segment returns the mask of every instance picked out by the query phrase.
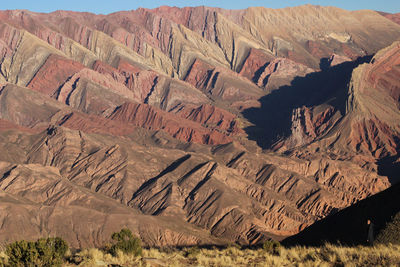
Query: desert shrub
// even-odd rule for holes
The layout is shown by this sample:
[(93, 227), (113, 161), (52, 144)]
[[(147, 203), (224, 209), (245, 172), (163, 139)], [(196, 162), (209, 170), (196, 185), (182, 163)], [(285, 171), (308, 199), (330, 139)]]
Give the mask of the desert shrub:
[(57, 237), (55, 238), (42, 238), (34, 242), (27, 241), (23, 240), (12, 243), (7, 245), (6, 249), (6, 253), (8, 257), (8, 264), (12, 266), (61, 266), (64, 260), (64, 257), (68, 249), (68, 244), (62, 239)]
[(6, 253), (8, 257), (8, 261), (10, 265), (15, 266), (34, 266), (38, 261), (38, 253), (35, 247), (35, 243), (34, 242), (30, 242), (24, 240), (18, 241), (17, 241), (6, 246)]
[(394, 216), (393, 220), (386, 224), (386, 225), (378, 234), (376, 238), (375, 243), (390, 244), (388, 243), (395, 244), (400, 244), (400, 212)]
[(199, 247), (197, 246), (192, 246), (194, 247), (190, 247), (184, 250), (184, 256), (187, 257), (195, 257), (199, 254), (200, 254), (201, 251)]
[(68, 250), (68, 246), (66, 242), (62, 239), (58, 237), (53, 238), (42, 238), (36, 241), (35, 244), (36, 249), (39, 255), (39, 259), (43, 266), (50, 266), (61, 265), (64, 259), (65, 254)]
[(277, 241), (273, 240), (268, 240), (263, 243), (263, 250), (271, 254), (279, 254), (281, 248), (281, 244)]
[(127, 228), (123, 228), (120, 232), (116, 232), (112, 234), (112, 238), (113, 242), (111, 246), (110, 247), (109, 251), (113, 256), (117, 256), (119, 250), (120, 251), (126, 254), (131, 255), (138, 256), (142, 255), (142, 253), (141, 240), (133, 235), (131, 231)]

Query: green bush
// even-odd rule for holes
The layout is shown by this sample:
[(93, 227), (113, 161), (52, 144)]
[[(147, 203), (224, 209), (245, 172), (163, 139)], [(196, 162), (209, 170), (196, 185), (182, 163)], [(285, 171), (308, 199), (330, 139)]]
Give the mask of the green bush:
[(375, 243), (380, 243), (387, 244), (391, 243), (392, 244), (400, 244), (400, 212), (394, 216), (393, 220), (386, 224), (386, 225), (378, 234), (376, 238)]
[(281, 246), (281, 245), (278, 241), (272, 240), (268, 240), (263, 243), (263, 250), (271, 254), (279, 254)]
[(117, 256), (117, 251), (119, 250), (126, 254), (128, 254), (138, 256), (142, 255), (142, 253), (141, 240), (133, 235), (131, 231), (127, 228), (123, 228), (120, 232), (116, 232), (112, 234), (112, 237), (113, 243), (110, 248), (109, 251), (113, 256)]
[(59, 266), (63, 263), (65, 254), (68, 249), (68, 244), (62, 239), (58, 237), (54, 238), (42, 238), (34, 242), (27, 241), (23, 240), (21, 241), (17, 241), (6, 246), (6, 253), (8, 257), (8, 264), (12, 266)]

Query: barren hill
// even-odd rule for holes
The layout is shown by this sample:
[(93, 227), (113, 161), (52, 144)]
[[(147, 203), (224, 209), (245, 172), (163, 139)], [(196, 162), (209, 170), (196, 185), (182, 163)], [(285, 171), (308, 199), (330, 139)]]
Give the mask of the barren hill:
[(336, 8), (307, 5), (284, 9), (250, 8), (246, 10), (228, 10), (206, 7), (141, 9), (104, 15), (62, 11), (47, 14), (18, 10), (0, 12), (0, 242), (57, 235), (62, 236), (75, 248), (104, 244), (111, 233), (125, 226), (130, 228), (150, 246), (241, 243), (253, 245), (269, 238), (280, 239), (295, 234), (317, 221), (399, 182), (400, 106), (400, 25), (374, 11), (347, 11)]

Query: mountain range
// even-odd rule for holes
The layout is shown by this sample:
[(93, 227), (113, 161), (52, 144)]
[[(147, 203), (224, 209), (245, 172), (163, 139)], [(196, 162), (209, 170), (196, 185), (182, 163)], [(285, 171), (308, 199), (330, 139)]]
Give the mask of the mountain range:
[(323, 218), (337, 215), (339, 211), (400, 182), (400, 16), (368, 10), (348, 11), (333, 7), (306, 5), (283, 9), (253, 8), (234, 10), (204, 7), (140, 9), (103, 15), (65, 11), (38, 13), (22, 10), (0, 10), (0, 243), (60, 235), (74, 248), (105, 245), (112, 233), (128, 226), (147, 246), (175, 246), (237, 243), (253, 245), (271, 238), (279, 240), (298, 233)]

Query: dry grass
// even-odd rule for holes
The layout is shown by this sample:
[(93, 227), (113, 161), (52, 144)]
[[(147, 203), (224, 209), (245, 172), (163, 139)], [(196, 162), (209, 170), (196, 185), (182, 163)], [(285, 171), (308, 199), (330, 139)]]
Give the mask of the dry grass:
[(5, 253), (4, 251), (0, 251), (0, 267), (7, 266), (8, 261), (8, 257)]
[(88, 266), (86, 267), (93, 266), (106, 266), (110, 265), (133, 266), (145, 266), (142, 262), (141, 258), (124, 254), (122, 252), (118, 252), (117, 256), (115, 257), (96, 248), (92, 248), (90, 249), (86, 249), (76, 254), (71, 256), (69, 260), (71, 263), (64, 265), (67, 266)]
[(197, 266), (398, 266), (400, 263), (400, 246), (396, 245), (368, 247), (361, 246), (355, 247), (344, 247), (327, 244), (321, 247), (304, 247), (282, 248), (275, 254), (271, 254), (262, 249), (242, 249), (234, 247), (230, 247), (222, 250), (214, 249), (200, 249), (196, 252), (191, 254), (186, 251), (176, 251), (166, 254), (154, 249), (145, 250), (144, 259), (148, 256), (159, 260), (165, 266), (186, 266), (190, 265)]
[[(112, 264), (118, 266), (305, 266), (400, 266), (400, 245), (379, 245), (372, 247), (359, 246), (355, 247), (346, 247), (327, 244), (321, 247), (299, 247), (285, 248), (281, 247), (276, 253), (272, 254), (262, 249), (241, 249), (237, 247), (230, 247), (223, 249), (187, 248), (179, 250), (175, 249), (165, 250), (153, 249), (144, 249), (142, 257), (137, 257), (125, 255), (120, 253), (115, 257), (100, 250), (96, 249), (87, 249), (70, 256), (71, 263), (64, 266), (108, 266)], [(0, 266), (6, 259), (5, 253), (0, 252)]]
[(89, 266), (114, 263), (124, 266), (234, 266), (337, 266), (398, 266), (400, 263), (400, 246), (396, 245), (368, 247), (361, 246), (355, 247), (345, 247), (326, 244), (325, 246), (314, 248), (301, 247), (285, 248), (280, 248), (276, 254), (271, 254), (262, 249), (242, 249), (235, 247), (229, 247), (225, 249), (210, 249), (188, 248), (180, 250), (172, 250), (167, 252), (156, 249), (144, 249), (142, 258), (130, 258), (122, 254), (115, 258), (108, 254), (104, 255), (101, 251), (91, 249), (80, 254), (90, 259), (81, 266)]

